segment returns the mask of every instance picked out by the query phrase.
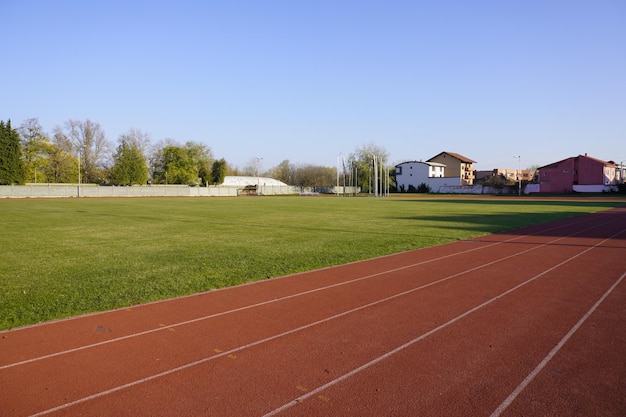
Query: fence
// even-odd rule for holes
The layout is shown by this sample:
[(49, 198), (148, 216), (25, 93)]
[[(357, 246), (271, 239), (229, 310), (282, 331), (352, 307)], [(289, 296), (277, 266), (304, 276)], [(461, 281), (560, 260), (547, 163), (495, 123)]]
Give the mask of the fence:
[[(0, 198), (49, 198), (94, 197), (234, 197), (242, 194), (242, 187), (230, 186), (214, 186), (204, 187), (180, 185), (109, 186), (101, 186), (93, 184), (29, 184), (20, 186), (14, 185), (0, 186)], [(350, 187), (329, 187), (323, 188), (291, 186), (260, 185), (256, 193), (251, 195), (306, 195), (329, 194), (348, 195), (360, 192), (360, 188)]]
[[(0, 197), (11, 198), (56, 198), (79, 197), (201, 197), (220, 197), (237, 196), (237, 187), (218, 186), (200, 187), (195, 187), (180, 185), (121, 186), (101, 186), (89, 184), (28, 184), (21, 186), (0, 186)], [(282, 186), (260, 186), (260, 194), (269, 195), (279, 195), (300, 194), (300, 187)]]

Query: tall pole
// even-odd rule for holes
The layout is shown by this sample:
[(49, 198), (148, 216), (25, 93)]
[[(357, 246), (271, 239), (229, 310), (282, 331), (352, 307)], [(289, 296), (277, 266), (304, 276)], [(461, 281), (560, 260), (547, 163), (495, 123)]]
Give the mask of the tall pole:
[(342, 168), (342, 172), (343, 184), (342, 196), (345, 197), (346, 191), (346, 172), (345, 161), (342, 156), (341, 160), (342, 164), (341, 163)]
[(518, 181), (518, 196), (521, 196), (521, 156), (517, 156), (518, 160), (518, 169), (517, 173)]
[(375, 154), (373, 157), (374, 182), (373, 180), (374, 188), (374, 197), (378, 197), (378, 171), (377, 158)]
[(335, 189), (337, 197), (339, 194), (339, 159), (342, 154), (341, 151), (336, 157), (336, 189)]
[(78, 183), (77, 196), (80, 197), (80, 193), (81, 177), (81, 163), (80, 152), (80, 148), (78, 151)]
[(263, 158), (256, 157), (257, 162), (256, 166), (257, 182), (257, 195), (260, 195), (260, 181), (259, 172), (260, 162)]

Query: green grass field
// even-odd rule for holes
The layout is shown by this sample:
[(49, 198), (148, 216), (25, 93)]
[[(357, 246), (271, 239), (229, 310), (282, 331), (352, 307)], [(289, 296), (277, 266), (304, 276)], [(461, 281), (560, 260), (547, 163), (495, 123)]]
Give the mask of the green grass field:
[(212, 289), (419, 248), (623, 205), (624, 201), (578, 199), (574, 201), (493, 198), (431, 197), (386, 198), (252, 197), (248, 198), (199, 198), (0, 200), (0, 215), (2, 219), (0, 278), (0, 328), (4, 329), (88, 312), (99, 311)]

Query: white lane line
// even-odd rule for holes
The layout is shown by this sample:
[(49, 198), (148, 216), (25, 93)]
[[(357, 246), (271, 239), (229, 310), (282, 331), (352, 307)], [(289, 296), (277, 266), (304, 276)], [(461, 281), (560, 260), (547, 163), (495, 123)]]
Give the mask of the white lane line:
[(515, 389), (499, 406), (491, 415), (490, 417), (499, 417), (512, 403), (518, 396), (534, 379), (544, 368), (547, 364), (558, 352), (572, 336), (583, 324), (599, 306), (621, 282), (626, 276), (626, 272), (619, 277), (619, 278), (604, 294), (570, 330), (561, 340), (537, 366)]
[[(262, 417), (270, 417), (296, 405), (301, 402), (359, 373), (405, 349), (439, 331), (492, 303), (541, 277), (592, 250), (609, 240), (624, 232), (624, 229), (610, 237), (554, 266), (515, 286), (493, 298), (481, 304), (474, 307), (433, 329), (388, 352), (321, 386), (300, 396), (293, 400), (267, 413)], [(624, 277), (622, 276), (619, 281)]]
[(251, 309), (283, 301), (318, 292), (384, 275), (419, 266), (458, 255), (471, 252), (496, 245), (501, 244), (499, 242), (436, 258), (416, 263), (363, 276), (350, 280), (339, 283), (313, 289), (302, 292), (265, 301), (209, 315), (147, 330), (95, 343), (53, 353), (5, 365), (0, 366), (0, 370), (6, 369), (63, 355), (117, 342), (166, 330), (171, 328), (183, 326), (210, 319)]
[(176, 327), (187, 325), (206, 320), (255, 308), (326, 290), (354, 283), (390, 273), (412, 268), (456, 256), (469, 253), (523, 238), (524, 236), (518, 236), (499, 242), (491, 243), (487, 245), (481, 246), (423, 261), (363, 276), (350, 280), (289, 295), (213, 314), (154, 328), (148, 330), (78, 347), (57, 352), (33, 358), (0, 366), (0, 370), (2, 370), (35, 362), (63, 355), (122, 341), (142, 336)]
[[(205, 316), (164, 326), (157, 327), (152, 329), (82, 346), (53, 353), (33, 358), (0, 366), (0, 370), (11, 368), (76, 352), (126, 340), (194, 323), (263, 306), (282, 301), (338, 287), (373, 278), (379, 276), (404, 270), (449, 258), (459, 255), (465, 254), (522, 239), (529, 236), (547, 231), (557, 230), (571, 225), (567, 224), (554, 227), (529, 235), (521, 235), (501, 241), (458, 252), (419, 262), (401, 267), (380, 272), (345, 281), (339, 283), (302, 292), (258, 303)], [(551, 244), (560, 240), (612, 223), (611, 221), (603, 224), (594, 226), (580, 230), (570, 235), (553, 240), (549, 242), (533, 248), (534, 249)], [(583, 223), (589, 220), (587, 216), (578, 223)], [(527, 251), (517, 253), (513, 256), (517, 256)], [(432, 284), (438, 283), (438, 280)]]
[[(544, 244), (513, 255), (490, 262), (481, 266), (476, 267), (412, 289), (358, 307), (269, 337), (208, 357), (144, 378), (84, 397), (32, 415), (29, 417), (39, 417), (117, 392), (146, 382), (172, 374), (222, 357), (227, 356), (258, 345), (290, 335), (353, 313), (383, 303), (454, 278), (469, 272), (477, 270), (482, 268), (539, 248), (549, 244)], [(488, 301), (475, 307), (400, 347), (378, 359), (360, 367), (334, 381), (338, 382), (368, 367), (418, 341), (442, 329), (475, 311), (508, 294), (545, 274), (578, 257), (609, 239), (609, 238), (571, 257), (555, 266), (508, 290)], [(331, 385), (326, 385), (283, 406), (279, 409), (288, 408)]]
[[(108, 314), (112, 312), (158, 304), (167, 303), (198, 295), (231, 290), (239, 287), (263, 284), (267, 280), (261, 280), (241, 284), (231, 287), (218, 288), (188, 295), (153, 301), (131, 306), (122, 307), (105, 311), (99, 311), (38, 323), (22, 326), (18, 328), (5, 330), (0, 330), (0, 334), (29, 329), (36, 327), (42, 327), (54, 325), (60, 322), (64, 322), (77, 320), (98, 315)], [(548, 231), (557, 230), (577, 224), (581, 224), (593, 220), (590, 216), (603, 215), (619, 209), (617, 208), (583, 214), (578, 217), (559, 219), (562, 220), (579, 220), (577, 223), (565, 224), (554, 226), (539, 232), (530, 233), (494, 243), (499, 244), (506, 243), (526, 237), (537, 235)], [(406, 252), (395, 253), (364, 260), (353, 261), (348, 263), (335, 266), (331, 266), (313, 270), (289, 274), (278, 277), (273, 277), (272, 280), (288, 279), (294, 276), (313, 273), (341, 266), (346, 266), (374, 260), (387, 258), (419, 250), (428, 249), (432, 247), (427, 247), (423, 248), (407, 250)], [(486, 242), (481, 238), (491, 235), (505, 235), (518, 232), (520, 230), (541, 226), (541, 224), (537, 224), (489, 234), (460, 241), (480, 243)], [(458, 240), (433, 246), (433, 247), (451, 245), (460, 242)]]

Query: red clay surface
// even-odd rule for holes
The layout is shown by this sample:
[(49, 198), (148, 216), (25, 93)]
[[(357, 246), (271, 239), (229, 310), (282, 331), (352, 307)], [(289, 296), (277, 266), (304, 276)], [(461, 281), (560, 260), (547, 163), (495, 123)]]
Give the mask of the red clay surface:
[(626, 416), (626, 208), (621, 208), (484, 237), (171, 300), (0, 332), (0, 416), (13, 416), (503, 416)]

